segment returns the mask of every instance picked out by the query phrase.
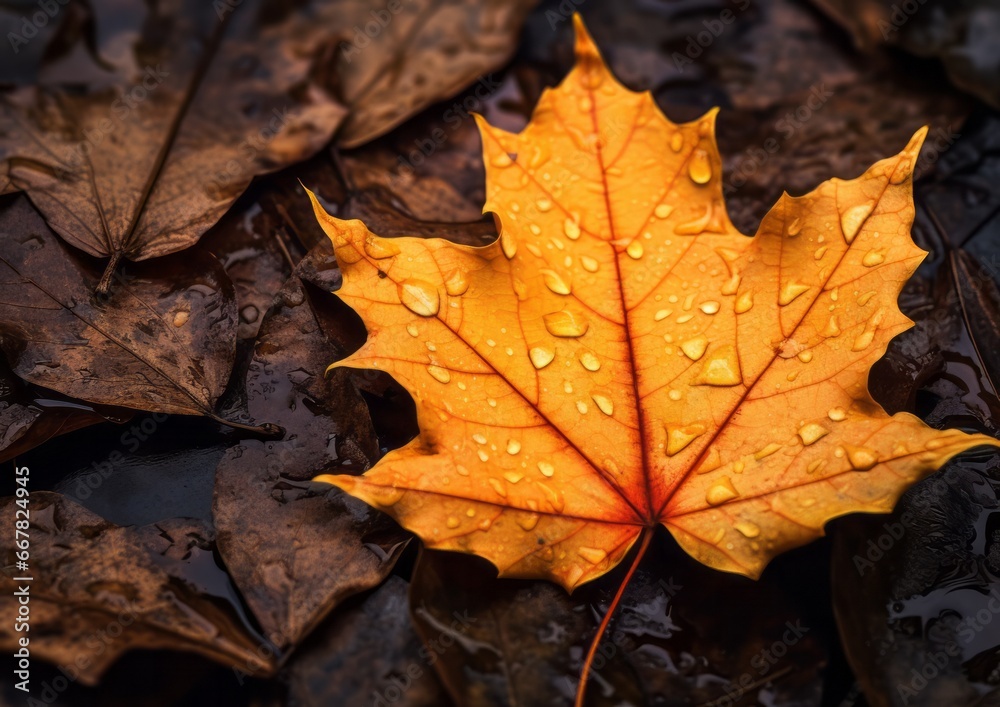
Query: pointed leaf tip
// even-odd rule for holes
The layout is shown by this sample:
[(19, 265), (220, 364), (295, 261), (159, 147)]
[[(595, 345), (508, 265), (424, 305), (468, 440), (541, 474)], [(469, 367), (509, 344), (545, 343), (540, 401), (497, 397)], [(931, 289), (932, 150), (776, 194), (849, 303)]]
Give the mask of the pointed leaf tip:
[(578, 62), (590, 62), (594, 60), (601, 61), (600, 53), (590, 34), (585, 25), (581, 15), (577, 12), (573, 14), (573, 23), (575, 35), (575, 55)]
[(353, 477), (345, 475), (321, 474), (312, 479), (313, 482), (327, 484), (341, 489), (349, 493), (354, 488), (355, 484)]
[(904, 152), (916, 155), (920, 150), (927, 137), (929, 130), (929, 125), (924, 125), (914, 133), (904, 150)]

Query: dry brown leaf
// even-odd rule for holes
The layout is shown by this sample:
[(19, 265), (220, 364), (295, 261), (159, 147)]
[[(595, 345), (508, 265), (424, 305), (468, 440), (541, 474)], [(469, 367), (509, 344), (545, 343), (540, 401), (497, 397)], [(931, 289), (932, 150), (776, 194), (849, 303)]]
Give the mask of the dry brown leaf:
[(435, 2), (389, 3), (394, 10), (373, 8), (369, 3), (316, 0), (294, 10), (271, 0), (208, 3), (185, 0), (180, 6), (156, 5), (123, 22), (111, 0), (95, 3), (94, 20), (102, 39), (84, 91), (76, 80), (23, 88), (0, 97), (0, 192), (25, 190), (59, 236), (91, 255), (111, 259), (99, 291), (109, 290), (111, 274), (120, 259), (143, 260), (187, 248), (215, 223), (256, 175), (274, 171), (312, 155), (328, 141), (349, 111), (353, 116), (338, 135), (344, 145), (357, 145), (386, 131), (432, 101), (455, 92), (506, 60), (515, 46), (514, 38), (533, 0), (511, 3)]

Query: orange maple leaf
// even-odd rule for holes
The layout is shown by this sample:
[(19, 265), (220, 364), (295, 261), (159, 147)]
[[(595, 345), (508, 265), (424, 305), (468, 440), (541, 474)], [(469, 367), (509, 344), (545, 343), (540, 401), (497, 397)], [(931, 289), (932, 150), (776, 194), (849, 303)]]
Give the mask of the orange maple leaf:
[(559, 87), (544, 93), (529, 125), (517, 135), (480, 123), (486, 169), (487, 212), (494, 213), (501, 237), (490, 246), (475, 248), (435, 239), (377, 237), (359, 221), (332, 218), (313, 197), (314, 212), (333, 243), (345, 279), (338, 295), (361, 315), (370, 333), (362, 348), (337, 365), (388, 371), (415, 399), (421, 435), (361, 476), (318, 476), (388, 513), (434, 548), (478, 554), (495, 564), (503, 576), (548, 578), (570, 590), (615, 568), (646, 528), (664, 524), (688, 553), (706, 565), (756, 578), (774, 555), (820, 536), (827, 520), (851, 512), (889, 512), (904, 490), (967, 448), (998, 443), (988, 436), (933, 430), (911, 414), (887, 415), (866, 390), (867, 372), (893, 337), (913, 325), (895, 304), (900, 290), (926, 254), (911, 241), (913, 168), (926, 130), (919, 131), (902, 153), (877, 163), (856, 180), (830, 180), (803, 197), (782, 196), (751, 239), (733, 228), (723, 203), (721, 162), (714, 137), (714, 110), (692, 123), (674, 125), (658, 110), (650, 95), (627, 90), (614, 79), (578, 20), (575, 67)]

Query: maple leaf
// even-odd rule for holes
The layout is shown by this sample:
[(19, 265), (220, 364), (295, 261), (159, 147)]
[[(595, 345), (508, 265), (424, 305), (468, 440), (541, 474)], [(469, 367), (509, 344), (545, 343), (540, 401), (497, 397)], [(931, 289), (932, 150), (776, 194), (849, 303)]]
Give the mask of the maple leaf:
[(879, 162), (856, 180), (830, 180), (803, 197), (782, 196), (750, 239), (731, 225), (722, 198), (721, 160), (714, 139), (714, 110), (692, 123), (676, 125), (663, 116), (648, 93), (634, 93), (614, 80), (578, 19), (575, 67), (559, 87), (544, 93), (529, 125), (517, 135), (480, 123), (487, 179), (485, 212), (494, 212), (501, 237), (481, 249), (435, 239), (377, 237), (359, 221), (333, 219), (312, 196), (316, 216), (332, 241), (345, 278), (338, 295), (361, 315), (370, 333), (360, 350), (335, 365), (388, 371), (415, 399), (421, 435), (361, 476), (317, 476), (387, 512), (434, 548), (479, 554), (497, 566), (502, 576), (549, 578), (569, 590), (614, 568), (646, 529), (663, 523), (689, 555), (710, 566), (756, 578), (774, 555), (820, 536), (827, 520), (851, 512), (889, 512), (904, 490), (967, 448), (999, 443), (987, 436), (931, 429), (912, 414), (887, 415), (867, 391), (867, 373), (892, 338), (912, 325), (895, 304), (901, 288), (926, 254), (911, 241), (913, 168), (926, 131), (920, 130), (900, 154)]

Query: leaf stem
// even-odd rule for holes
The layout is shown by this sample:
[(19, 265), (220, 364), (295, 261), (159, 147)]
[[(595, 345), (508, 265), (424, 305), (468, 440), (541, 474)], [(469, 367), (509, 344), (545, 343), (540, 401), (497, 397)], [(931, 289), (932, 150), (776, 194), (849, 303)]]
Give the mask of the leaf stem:
[(585, 698), (586, 687), (593, 662), (598, 648), (612, 617), (621, 601), (626, 588), (642, 560), (649, 546), (653, 536), (654, 528), (648, 527), (643, 530), (642, 536), (638, 550), (628, 571), (623, 579), (598, 628), (597, 632), (592, 641), (588, 652), (583, 664), (574, 707), (583, 707)]
[(265, 423), (261, 425), (254, 426), (226, 419), (222, 417), (212, 414), (210, 418), (224, 425), (266, 438), (280, 438), (284, 436), (285, 432), (284, 428), (272, 423)]
[(122, 251), (115, 249), (112, 253), (97, 287), (96, 291), (98, 295), (105, 296), (109, 293), (112, 280), (113, 279), (122, 255)]

